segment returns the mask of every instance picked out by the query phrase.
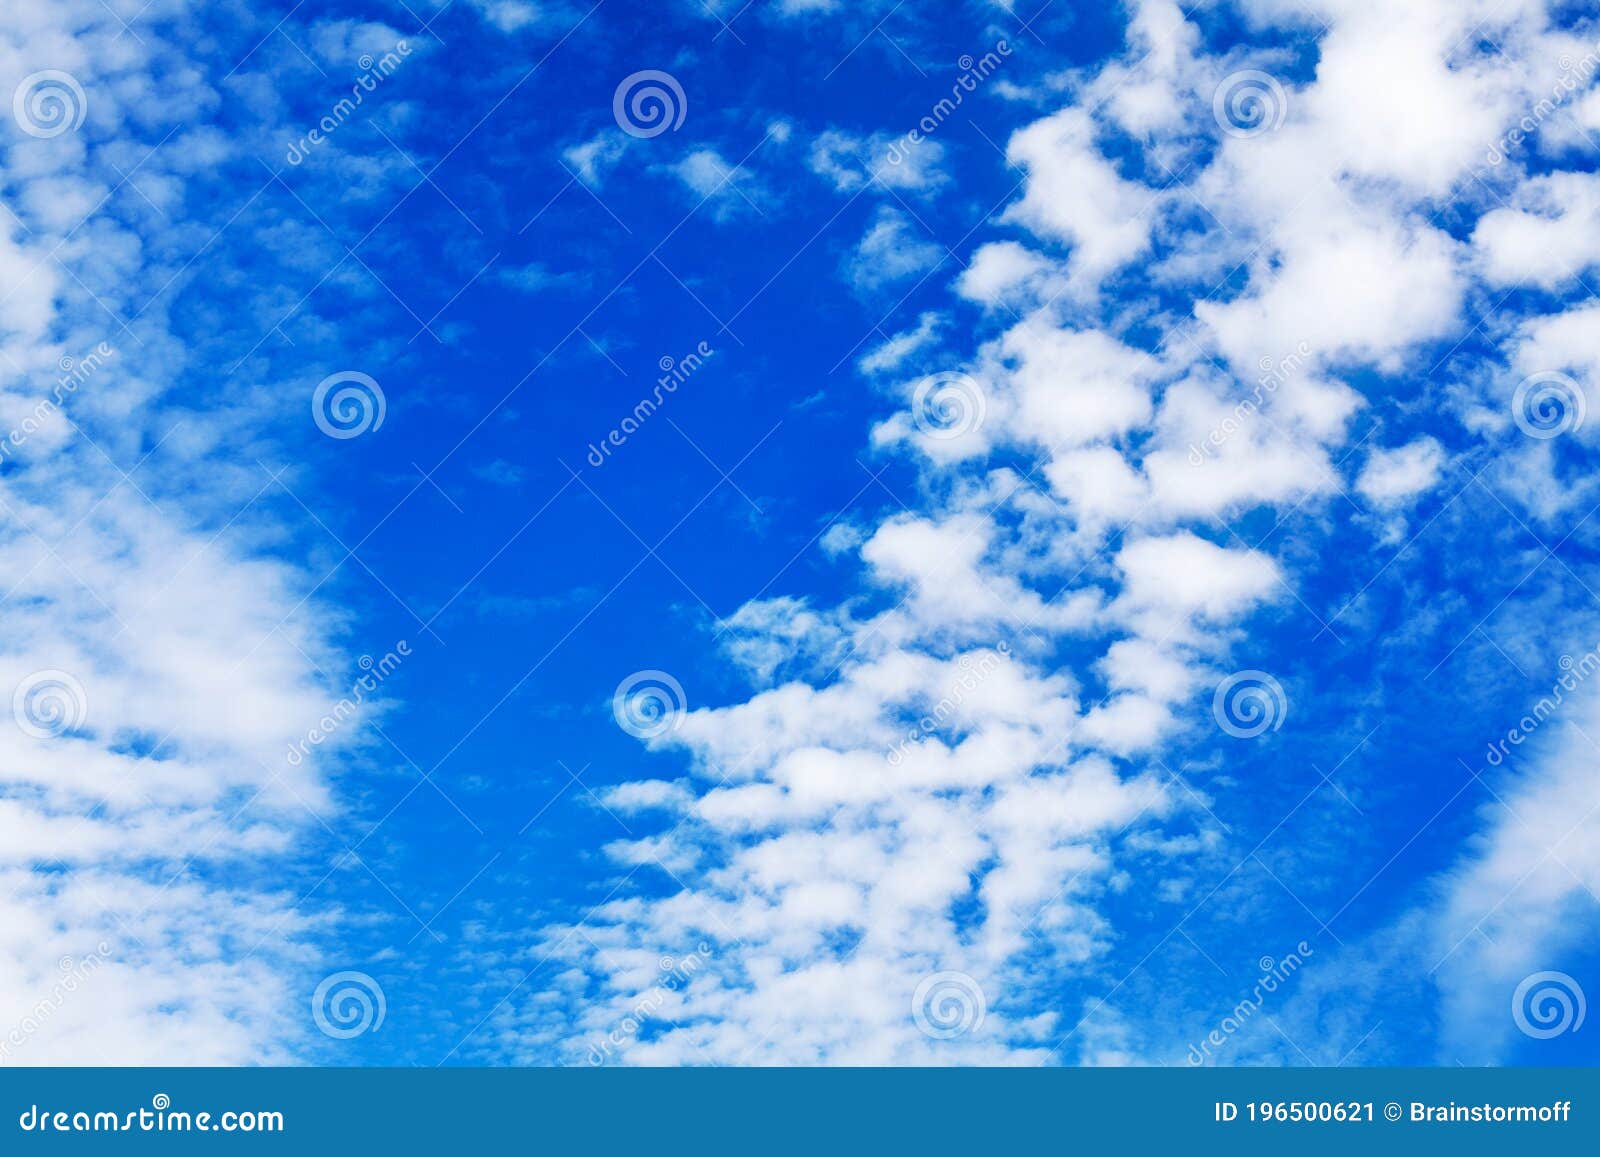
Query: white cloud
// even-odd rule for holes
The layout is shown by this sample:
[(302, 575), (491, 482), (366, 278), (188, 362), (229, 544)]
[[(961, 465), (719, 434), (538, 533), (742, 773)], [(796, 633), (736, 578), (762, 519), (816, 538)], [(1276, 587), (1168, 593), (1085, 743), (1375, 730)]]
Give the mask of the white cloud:
[(1422, 437), (1406, 445), (1390, 449), (1376, 448), (1369, 454), (1356, 483), (1356, 488), (1362, 495), (1380, 506), (1390, 507), (1408, 504), (1435, 485), (1445, 461), (1444, 449), (1432, 437)]
[[(836, 615), (816, 613), (804, 600), (781, 597), (746, 603), (718, 626), (723, 635), (722, 643), (730, 658), (760, 684), (769, 684), (781, 669), (785, 675), (832, 668), (843, 655), (849, 632)], [(840, 545), (840, 536), (834, 536), (833, 545)]]
[[(9, 293), (0, 309), (1, 419), (28, 436), (8, 444), (4, 478), (0, 682), (6, 696), (51, 671), (69, 728), (54, 735), (53, 716), (18, 708), (0, 726), (4, 798), (0, 813), (0, 1043), (10, 1064), (241, 1064), (291, 1060), (304, 1042), (308, 932), (336, 912), (300, 912), (285, 866), (302, 853), (305, 830), (336, 806), (325, 772), (329, 759), (360, 740), (354, 724), (297, 760), (288, 755), (329, 710), (351, 668), (333, 641), (343, 616), (306, 597), (314, 581), (299, 565), (273, 559), (282, 491), (253, 459), (275, 455), (267, 434), (285, 400), (252, 393), (249, 370), (231, 380), (215, 365), (204, 369), (213, 409), (192, 406), (182, 392), (194, 367), (162, 294), (181, 292), (185, 261), (235, 211), (203, 184), (242, 147), (189, 125), (215, 107), (217, 95), (184, 56), (183, 27), (148, 18), (132, 36), (97, 3), (11, 9), (0, 21), (0, 75), (8, 90), (41, 59), (75, 71), (88, 93), (84, 127), (54, 139), (7, 137), (5, 164), (15, 220), (0, 248)], [(391, 37), (384, 25), (319, 24), (317, 50), (340, 57)], [(271, 289), (238, 294), (223, 322), (236, 338), (270, 325)], [(189, 327), (207, 330), (213, 305), (202, 293), (184, 301)], [(45, 399), (57, 403), (36, 432), (25, 424)], [(288, 251), (290, 260), (316, 260), (314, 244)], [(263, 139), (282, 140), (292, 129), (263, 124)], [(137, 192), (118, 185), (137, 160)], [(164, 205), (172, 220), (138, 200), (138, 193)]]
[(526, 0), (470, 0), (471, 6), (480, 12), (488, 22), (502, 32), (512, 33), (540, 26), (546, 23), (545, 14), (541, 7)]
[(1501, 54), (1474, 52), (1469, 46), (1475, 29), (1509, 17), (1475, 5), (1421, 4), (1387, 12), (1362, 4), (1330, 4), (1335, 20), (1320, 45), (1316, 84), (1298, 95), (1307, 107), (1304, 116), (1331, 157), (1359, 175), (1400, 181), (1417, 194), (1447, 194), (1467, 170), (1480, 163), (1500, 124), (1516, 109), (1514, 75)]
[(1013, 241), (986, 243), (974, 253), (967, 268), (956, 281), (955, 290), (965, 298), (988, 305), (998, 305), (1017, 298), (1051, 266), (1044, 258)]
[(393, 51), (404, 34), (383, 23), (342, 19), (320, 21), (310, 29), (310, 44), (326, 63), (356, 75), (367, 70), (359, 65), (362, 55), (380, 56), (384, 53)]
[(610, 787), (600, 793), (604, 805), (614, 811), (624, 814), (635, 814), (651, 810), (681, 810), (694, 800), (693, 794), (684, 783), (658, 780), (634, 780)]
[(1222, 547), (1186, 531), (1167, 536), (1143, 538), (1122, 548), (1114, 560), (1126, 579), (1116, 607), (1135, 619), (1149, 614), (1193, 616), (1216, 621), (1225, 620), (1274, 595), (1282, 579), (1281, 569), (1272, 558), (1254, 550)]
[(471, 472), (480, 479), (493, 485), (509, 487), (518, 485), (525, 475), (521, 467), (499, 458), (492, 461), (472, 467)]
[(693, 150), (682, 159), (668, 168), (700, 202), (711, 206), (710, 211), (716, 220), (725, 220), (748, 214), (760, 214), (770, 195), (746, 163), (736, 164), (730, 162), (714, 148), (706, 147)]
[(930, 312), (922, 315), (914, 328), (892, 335), (881, 344), (872, 348), (858, 361), (858, 367), (866, 374), (880, 374), (894, 371), (909, 359), (932, 344), (937, 338), (941, 323), (940, 315)]
[(1515, 756), (1531, 755), (1529, 772), (1497, 786), (1501, 803), (1486, 814), (1482, 837), (1438, 882), (1446, 898), (1430, 919), (1427, 965), (1437, 970), (1443, 1005), (1441, 1055), (1476, 1064), (1500, 1061), (1516, 1029), (1506, 1003), (1520, 981), (1533, 972), (1556, 969), (1588, 940), (1594, 897), (1600, 887), (1600, 828), (1593, 781), (1593, 749), (1587, 737), (1598, 724), (1594, 692), (1581, 684), (1588, 673), (1573, 669), (1560, 673), (1566, 687), (1554, 693), (1569, 697), (1550, 719), (1547, 732), (1518, 733), (1528, 747), (1507, 747)]
[(996, 364), (997, 412), (1015, 439), (1056, 450), (1084, 446), (1122, 435), (1147, 421), (1152, 410), (1149, 382), (1159, 368), (1152, 360), (1101, 330), (1062, 328), (1050, 314), (1041, 310), (1009, 329), (988, 352)]
[(1114, 447), (1098, 446), (1053, 456), (1043, 471), (1053, 491), (1068, 501), (1080, 520), (1118, 523), (1131, 521), (1148, 499), (1148, 488), (1144, 479)]
[(1588, 173), (1557, 173), (1527, 181), (1517, 188), (1513, 207), (1497, 208), (1481, 217), (1471, 237), (1475, 247), (1481, 251), (1489, 280), (1496, 285), (1530, 284), (1550, 289), (1579, 276), (1600, 261), (1600, 178)]
[(519, 266), (501, 266), (496, 269), (494, 275), (500, 283), (523, 292), (533, 293), (548, 290), (575, 291), (587, 285), (588, 279), (585, 274), (571, 271), (554, 272), (539, 261)]
[(886, 133), (860, 135), (834, 129), (819, 134), (812, 144), (809, 159), (811, 169), (841, 192), (852, 193), (869, 186), (880, 192), (902, 191), (923, 194), (932, 193), (948, 182), (949, 177), (942, 167), (946, 156), (943, 145), (936, 141), (924, 141), (910, 147)]
[(857, 291), (869, 294), (908, 280), (936, 268), (946, 255), (942, 246), (927, 237), (907, 214), (884, 205), (878, 210), (847, 264), (846, 275)]
[(564, 162), (588, 185), (598, 187), (602, 185), (606, 177), (620, 160), (626, 148), (626, 137), (618, 130), (605, 130), (588, 140), (569, 147), (562, 154)]
[(1253, 262), (1260, 289), (1228, 303), (1200, 302), (1195, 314), (1214, 331), (1221, 350), (1238, 366), (1254, 366), (1260, 359), (1281, 356), (1286, 347), (1303, 342), (1324, 358), (1356, 360), (1393, 368), (1400, 352), (1424, 340), (1442, 336), (1458, 322), (1462, 289), (1460, 246), (1440, 230), (1412, 223), (1398, 222), (1336, 203), (1329, 216), (1309, 219), (1300, 215), (1273, 231), (1274, 251)]
[(1084, 111), (1070, 107), (1013, 134), (1007, 148), (1007, 159), (1028, 171), (1024, 197), (1005, 212), (1004, 220), (1023, 225), (1046, 237), (1064, 242), (1071, 247), (1068, 267), (1075, 285), (1086, 292), (1097, 288), (1102, 279), (1148, 249), (1151, 231), (1151, 215), (1156, 205), (1155, 191), (1123, 178), (1095, 145), (1092, 121)]
[(1184, 88), (1196, 82), (1194, 56), (1200, 40), (1198, 29), (1186, 19), (1176, 0), (1139, 0), (1132, 7), (1128, 31), (1128, 45), (1138, 62), (1130, 68), (1113, 63), (1098, 76), (1092, 99), (1106, 102), (1106, 112), (1126, 131), (1144, 137), (1182, 127), (1189, 105)]

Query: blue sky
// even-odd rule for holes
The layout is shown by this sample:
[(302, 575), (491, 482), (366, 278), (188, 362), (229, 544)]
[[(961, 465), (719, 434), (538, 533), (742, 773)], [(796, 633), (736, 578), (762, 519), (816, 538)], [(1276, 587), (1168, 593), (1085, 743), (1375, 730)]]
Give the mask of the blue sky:
[(1416, 3), (1401, 17), (1362, 3), (1129, 4), (542, 3), (508, 0), (255, 7), (75, 1), (0, 16), (0, 80), (15, 96), (5, 142), (0, 281), (4, 662), (17, 728), (6, 729), (0, 1001), (5, 1063), (642, 1064), (1589, 1064), (1600, 821), (1595, 445), (1600, 25), (1573, 6)]

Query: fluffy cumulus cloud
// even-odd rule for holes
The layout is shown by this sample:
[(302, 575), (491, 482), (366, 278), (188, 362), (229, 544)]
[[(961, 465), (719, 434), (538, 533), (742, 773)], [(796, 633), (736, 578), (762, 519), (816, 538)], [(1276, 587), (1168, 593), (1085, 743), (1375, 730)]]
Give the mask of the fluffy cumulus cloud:
[[(689, 712), (651, 747), (688, 757), (690, 779), (617, 788), (616, 805), (658, 809), (659, 830), (612, 850), (626, 868), (659, 861), (671, 878), (660, 893), (624, 887), (577, 923), (546, 928), (542, 949), (560, 978), (495, 1010), (495, 1037), (514, 1052), (580, 1062), (1039, 1062), (1161, 1058), (1167, 1051), (1111, 1012), (1085, 1031), (1051, 994), (1091, 971), (1119, 936), (1113, 899), (1134, 877), (1165, 880), (1160, 897), (1184, 896), (1191, 861), (1217, 838), (1202, 800), (1169, 776), (1221, 675), (1298, 589), (1311, 560), (1278, 531), (1343, 513), (1390, 543), (1451, 475), (1453, 451), (1404, 422), (1418, 404), (1443, 404), (1470, 438), (1505, 428), (1506, 374), (1558, 371), (1592, 382), (1592, 321), (1579, 309), (1489, 326), (1495, 371), (1431, 390), (1428, 366), (1509, 288), (1569, 286), (1593, 265), (1593, 176), (1543, 168), (1538, 140), (1507, 162), (1494, 146), (1542, 97), (1579, 34), (1557, 28), (1542, 4), (1247, 3), (1242, 17), (1263, 46), (1210, 47), (1202, 27), (1167, 0), (1130, 4), (1125, 54), (1054, 81), (1055, 106), (1012, 134), (1004, 152), (1023, 184), (949, 281), (994, 326), (982, 340), (951, 340), (953, 317), (929, 315), (861, 358), (860, 369), (893, 385), (901, 409), (874, 429), (873, 445), (921, 464), (924, 506), (841, 543), (862, 564), (860, 595), (832, 609), (790, 601), (752, 603), (735, 616), (730, 655), (758, 675), (762, 689), (746, 701)], [(1417, 909), (1394, 939), (1430, 944), (1461, 935), (1506, 888), (1518, 893), (1494, 976), (1516, 979), (1560, 931), (1554, 909), (1590, 888), (1591, 779), (1574, 742), (1525, 783), (1483, 845), (1436, 882), (1442, 905)], [(908, 275), (927, 264), (901, 212), (879, 215), (848, 272), (854, 280)], [(872, 181), (874, 142), (832, 131), (815, 141), (810, 166), (846, 194)], [(1465, 1025), (1485, 997), (1469, 961), (1438, 978), (1446, 1017)], [(663, 976), (659, 958), (699, 960), (692, 976)], [(1266, 519), (1248, 542), (1234, 530), (1244, 516)], [(960, 1035), (929, 1025), (941, 1013), (965, 1021)], [(579, 1009), (552, 1028), (551, 1008)]]
[(1600, 250), (1595, 239), (1600, 218), (1600, 185), (1593, 174), (1563, 172), (1527, 180), (1514, 191), (1514, 202), (1486, 213), (1479, 221), (1473, 233), (1473, 243), (1481, 252), (1487, 278), (1494, 284), (1509, 286), (1531, 284), (1550, 289), (1578, 277), (1600, 260)]
[(1421, 493), (1431, 488), (1437, 480), (1443, 461), (1443, 451), (1435, 439), (1424, 437), (1400, 447), (1376, 450), (1369, 457), (1356, 480), (1356, 489), (1375, 504), (1389, 506), (1412, 502)]

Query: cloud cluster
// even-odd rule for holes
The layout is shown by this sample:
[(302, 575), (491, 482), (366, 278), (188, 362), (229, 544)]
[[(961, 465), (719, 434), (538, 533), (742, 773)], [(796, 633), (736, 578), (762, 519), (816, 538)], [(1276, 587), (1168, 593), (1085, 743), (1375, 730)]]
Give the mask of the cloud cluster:
[[(186, 51), (199, 31), (181, 5), (158, 4), (140, 13), (135, 35), (105, 5), (74, 3), (10, 5), (0, 20), (0, 89), (12, 94), (44, 69), (70, 76), (55, 92), (66, 108), (17, 110), (0, 132), (6, 223), (0, 230), (0, 419), (7, 453), (0, 474), (0, 685), (11, 708), (0, 729), (0, 1047), (5, 1063), (240, 1063), (287, 1059), (304, 1033), (306, 934), (316, 920), (297, 906), (301, 838), (333, 804), (323, 758), (285, 758), (330, 707), (330, 685), (349, 663), (334, 643), (340, 620), (311, 595), (319, 576), (277, 558), (285, 481), (256, 460), (275, 456), (269, 434), (288, 409), (303, 423), (307, 392), (265, 389), (252, 370), (233, 376), (211, 359), (193, 325), (248, 350), (284, 306), (268, 289), (236, 295), (228, 318), (207, 326), (205, 296), (177, 299), (218, 253), (286, 223), (247, 217), (230, 227), (205, 185), (218, 169), (248, 164), (263, 178), (255, 147), (290, 133), (287, 123), (267, 119), (232, 141), (200, 125), (222, 98)], [(395, 43), (394, 29), (337, 22), (320, 26), (311, 43), (337, 56)], [(268, 107), (269, 73), (246, 71), (233, 85)]]
[[(946, 346), (953, 319), (933, 314), (862, 358), (861, 369), (895, 382), (901, 409), (874, 430), (874, 445), (922, 463), (921, 508), (841, 540), (863, 563), (860, 596), (830, 610), (789, 601), (751, 604), (734, 617), (734, 654), (772, 684), (742, 703), (693, 711), (652, 746), (688, 756), (692, 780), (617, 788), (614, 806), (648, 804), (660, 830), (610, 850), (630, 872), (583, 922), (546, 928), (541, 952), (560, 976), (530, 1000), (507, 1000), (486, 1031), (518, 1053), (577, 1060), (656, 983), (653, 960), (705, 943), (709, 960), (615, 1055), (629, 1062), (917, 1063), (1127, 1059), (1133, 1046), (1112, 1008), (1082, 1033), (1055, 994), (1088, 976), (1117, 936), (1107, 900), (1134, 879), (1183, 877), (1187, 856), (1216, 837), (1166, 772), (1161, 753), (1205, 737), (1205, 698), (1263, 615), (1300, 600), (1296, 559), (1241, 539), (1235, 521), (1253, 511), (1309, 537), (1331, 504), (1395, 542), (1411, 509), (1447, 478), (1452, 455), (1436, 438), (1405, 433), (1434, 357), (1470, 337), (1472, 305), (1511, 285), (1562, 286), (1588, 269), (1589, 176), (1539, 172), (1566, 147), (1554, 133), (1492, 173), (1492, 149), (1584, 41), (1537, 4), (1416, 4), (1399, 11), (1352, 0), (1243, 6), (1262, 48), (1214, 47), (1172, 0), (1133, 3), (1124, 55), (1067, 78), (1068, 103), (1014, 133), (1005, 152), (1026, 182), (951, 287), (1001, 328), (976, 346)], [(1589, 312), (1553, 312), (1494, 330), (1507, 337), (1445, 403), (1467, 435), (1492, 436), (1519, 374), (1556, 370), (1593, 389)], [(1496, 824), (1487, 857), (1454, 876), (1444, 925), (1456, 926), (1544, 845)], [(929, 1031), (917, 1005), (925, 978), (955, 972), (972, 981), (984, 1010), (953, 1036)], [(816, 142), (811, 165), (848, 193), (877, 178), (857, 141), (832, 132)], [(920, 259), (896, 212), (884, 209), (862, 249), (882, 277)], [(1533, 817), (1580, 810), (1561, 769), (1525, 788)], [(1530, 446), (1512, 467), (1526, 477), (1555, 469)], [(635, 872), (664, 870), (662, 889), (640, 887)], [(1576, 887), (1547, 871), (1553, 895)]]

